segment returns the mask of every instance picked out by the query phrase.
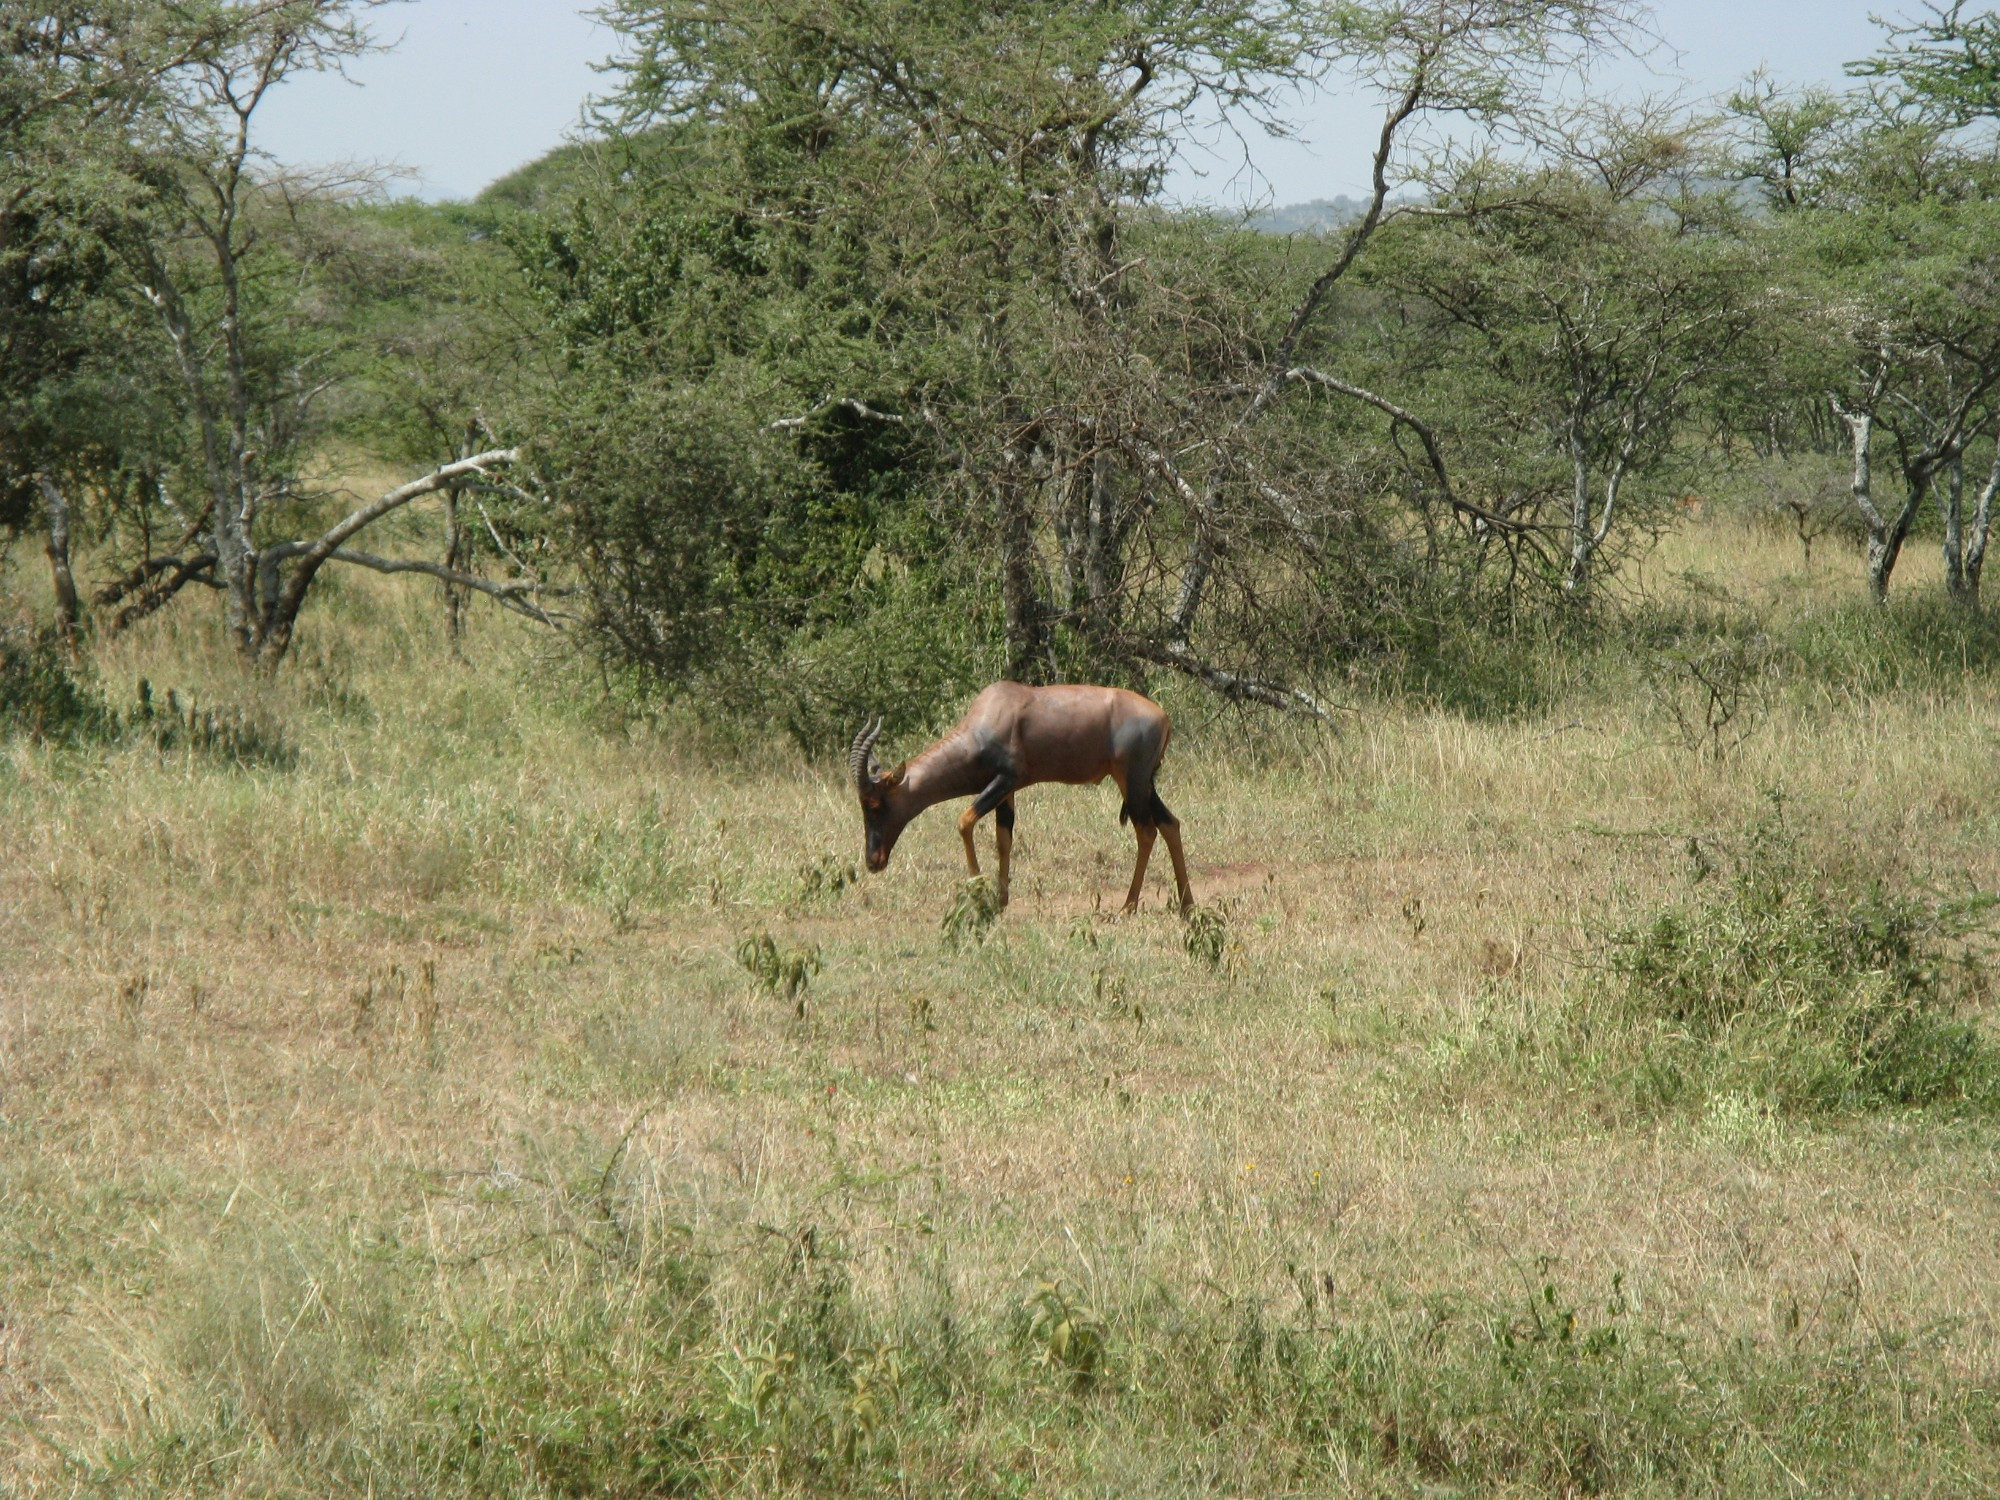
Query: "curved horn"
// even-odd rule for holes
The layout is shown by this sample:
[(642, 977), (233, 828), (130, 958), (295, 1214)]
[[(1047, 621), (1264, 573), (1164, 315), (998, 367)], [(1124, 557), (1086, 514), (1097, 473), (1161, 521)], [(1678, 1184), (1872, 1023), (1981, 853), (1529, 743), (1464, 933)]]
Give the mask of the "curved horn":
[(879, 716), (872, 725), (865, 723), (853, 742), (850, 751), (850, 768), (858, 791), (865, 792), (869, 790), (872, 780), (873, 749), (882, 732), (883, 721)]

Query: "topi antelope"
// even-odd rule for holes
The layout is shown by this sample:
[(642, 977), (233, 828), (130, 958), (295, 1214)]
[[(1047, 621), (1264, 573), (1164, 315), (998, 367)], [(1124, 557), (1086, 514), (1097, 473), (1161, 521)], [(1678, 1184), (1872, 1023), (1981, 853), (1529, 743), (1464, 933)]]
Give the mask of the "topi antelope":
[(1155, 778), (1172, 732), (1168, 714), (1149, 698), (1123, 689), (1078, 685), (1036, 687), (1000, 681), (980, 692), (957, 727), (911, 759), (886, 772), (877, 764), (873, 750), (883, 728), (880, 720), (862, 729), (851, 746), (850, 763), (866, 827), (866, 862), (871, 873), (883, 870), (903, 829), (925, 808), (957, 797), (975, 796), (957, 821), (971, 875), (980, 874), (973, 833), (980, 817), (997, 810), (998, 899), (1007, 901), (1016, 790), (1038, 782), (1096, 784), (1111, 776), (1124, 796), (1119, 821), (1133, 824), (1139, 847), (1125, 912), (1136, 910), (1156, 833), (1166, 837), (1182, 911), (1193, 906), (1176, 818), (1156, 793)]

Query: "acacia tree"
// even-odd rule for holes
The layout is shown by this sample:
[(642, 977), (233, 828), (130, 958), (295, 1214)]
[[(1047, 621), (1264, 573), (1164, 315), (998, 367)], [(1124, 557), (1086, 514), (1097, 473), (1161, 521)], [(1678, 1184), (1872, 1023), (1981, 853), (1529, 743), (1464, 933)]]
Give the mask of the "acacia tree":
[[(1034, 680), (1082, 661), (1109, 673), (1148, 662), (1191, 675), (1227, 695), (1318, 713), (1312, 623), (1360, 541), (1343, 420), (1290, 399), (1309, 386), (1408, 433), (1422, 418), (1334, 367), (1325, 335), (1339, 289), (1384, 223), (1416, 210), (1389, 201), (1413, 170), (1404, 140), (1425, 119), (1464, 118), (1491, 132), (1534, 126), (1545, 78), (1617, 33), (1622, 5), (1515, 0), (1401, 0), (1328, 9), (1280, 0), (1179, 7), (689, 4), (632, 2), (609, 11), (631, 44), (607, 189), (541, 248), (536, 272), (553, 305), (582, 394), (613, 369), (628, 392), (637, 373), (666, 410), (697, 416), (755, 463), (696, 463), (711, 441), (684, 427), (674, 443), (689, 472), (734, 472), (736, 498), (682, 507), (605, 472), (617, 446), (594, 424), (585, 442), (562, 443), (559, 491), (584, 540), (606, 634), (663, 668), (683, 667), (733, 619), (779, 618), (795, 647), (805, 614), (745, 584), (769, 564), (784, 514), (874, 497), (843, 564), (793, 579), (797, 599), (855, 600), (902, 516), (918, 518), (903, 539), (929, 551), (886, 567), (930, 570), (941, 539), (991, 589), (1006, 671)], [(1268, 120), (1284, 87), (1347, 65), (1386, 94), (1368, 210), (1340, 235), (1232, 264), (1216, 234), (1149, 208), (1188, 115), (1198, 108)], [(639, 562), (648, 537), (672, 535), (699, 563), (661, 589)], [(1432, 490), (1471, 522), (1480, 508), (1453, 488), (1432, 445)], [(756, 495), (773, 521), (758, 531), (738, 518)]]
[[(318, 490), (305, 477), (331, 426), (325, 399), (352, 379), (352, 340), (331, 268), (344, 248), (328, 214), (367, 184), (351, 176), (304, 177), (278, 169), (256, 150), (254, 121), (271, 92), (295, 73), (336, 67), (367, 48), (366, 14), (386, 0), (184, 0), (131, 4), (79, 4), (36, 34), (53, 49), (50, 70), (88, 92), (122, 80), (103, 128), (49, 139), (72, 184), (71, 241), (103, 264), (99, 294), (118, 299), (125, 315), (111, 348), (116, 358), (167, 369), (172, 397), (163, 404), (156, 389), (132, 404), (158, 427), (166, 404), (171, 454), (138, 497), (144, 549), (132, 568), (97, 592), (124, 623), (171, 601), (190, 583), (208, 584), (223, 595), (227, 634), (243, 663), (271, 669), (284, 657), (313, 583), (328, 562), (443, 576), (543, 619), (531, 577), (495, 582), (442, 564), (359, 551), (362, 532), (417, 499), (493, 473), (517, 454), (491, 442), (369, 502), (352, 504), (332, 525), (307, 523), (337, 497)], [(75, 508), (46, 455), (36, 465), (51, 516)], [(102, 507), (111, 500), (100, 483), (79, 488)]]
[(1859, 116), (1858, 101), (1826, 88), (1788, 89), (1761, 68), (1727, 99), (1724, 112), (1722, 166), (1733, 180), (1754, 184), (1765, 206), (1778, 213), (1823, 204), (1838, 187), (1849, 135)]
[(2000, 117), (2000, 18), (1988, 7), (1967, 14), (1967, 0), (1940, 3), (1926, 3), (1921, 19), (1887, 26), (1884, 44), (1875, 56), (1849, 65), (1851, 75), (1880, 81), (1893, 92), (1895, 102), (1936, 114), (1955, 127)]
[(61, 634), (72, 643), (84, 611), (70, 561), (75, 520), (69, 496), (81, 484), (119, 493), (132, 472), (156, 468), (175, 403), (157, 362), (129, 356), (130, 317), (110, 293), (115, 265), (89, 229), (92, 206), (118, 187), (114, 178), (92, 168), (102, 149), (128, 131), (158, 73), (158, 59), (136, 36), (143, 31), (137, 6), (120, 0), (71, 0), (36, 11), (8, 11), (0, 23), (0, 216), (0, 528), (18, 530), (40, 521)]
[[(1867, 583), (1874, 600), (1885, 602), (1894, 569), (1916, 518), (1935, 491), (1942, 509), (1947, 589), (1962, 602), (1976, 602), (1991, 505), (1990, 485), (1966, 514), (1964, 470), (1967, 450), (2000, 419), (2000, 263), (1994, 249), (2000, 218), (1993, 204), (1930, 201), (1904, 206), (1852, 207), (1799, 224), (1792, 239), (1793, 263), (1816, 308), (1805, 324), (1820, 351), (1824, 397), (1845, 431), (1853, 500), (1867, 527)], [(1888, 457), (1901, 493), (1892, 499), (1883, 495), (1877, 468)]]
[[(1687, 466), (1685, 433), (1712, 393), (1751, 357), (1750, 332), (1759, 314), (1749, 281), (1755, 261), (1721, 204), (1662, 194), (1664, 165), (1689, 158), (1672, 137), (1643, 132), (1576, 152), (1590, 163), (1557, 169), (1513, 196), (1526, 206), (1412, 226), (1379, 278), (1436, 309), (1444, 324), (1422, 330), (1464, 359), (1444, 368), (1474, 448), (1508, 443), (1527, 460), (1510, 485), (1522, 497), (1553, 496), (1555, 472), (1561, 473), (1561, 589), (1574, 600), (1584, 598), (1619, 529), (1658, 515), (1668, 482)], [(1491, 193), (1494, 185), (1475, 182), (1460, 192)], [(1541, 507), (1530, 503), (1509, 514), (1535, 517)]]

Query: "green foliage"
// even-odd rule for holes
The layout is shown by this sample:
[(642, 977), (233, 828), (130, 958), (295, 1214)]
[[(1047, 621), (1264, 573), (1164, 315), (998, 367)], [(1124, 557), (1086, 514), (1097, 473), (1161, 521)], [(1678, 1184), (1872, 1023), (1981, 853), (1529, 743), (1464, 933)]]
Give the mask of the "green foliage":
[(1894, 79), (1901, 95), (1899, 102), (1920, 110), (1934, 110), (1959, 125), (2000, 115), (2000, 19), (1988, 8), (1966, 14), (1967, 0), (1928, 4), (1926, 18), (1888, 26), (1887, 43), (1874, 57), (1850, 64), (1849, 71), (1857, 76)]
[(1102, 1316), (1081, 1297), (1077, 1290), (1061, 1280), (1042, 1280), (1022, 1305), (1025, 1316), (1023, 1336), (1035, 1364), (1059, 1376), (1070, 1390), (1080, 1393), (1090, 1390), (1104, 1374), (1109, 1330)]
[(1893, 599), (1884, 607), (1858, 599), (1846, 606), (1803, 614), (1784, 627), (1783, 640), (1801, 678), (1862, 699), (1895, 692), (1946, 690), (1973, 678), (1988, 678), (2000, 672), (2000, 621), (1989, 611), (1972, 610), (1937, 594)]
[(91, 682), (76, 673), (55, 633), (0, 628), (0, 738), (20, 733), (36, 740), (61, 742), (102, 741), (114, 738), (118, 729), (117, 717)]
[[(1394, 348), (1384, 354), (1422, 386), (1422, 404), (1446, 425), (1461, 486), (1473, 487), (1517, 522), (1540, 521), (1563, 535), (1563, 560), (1533, 549), (1535, 568), (1561, 572), (1562, 587), (1577, 600), (1588, 597), (1592, 573), (1632, 550), (1674, 495), (1685, 492), (1702, 450), (1681, 440), (1705, 415), (1714, 393), (1748, 379), (1762, 352), (1757, 248), (1734, 229), (1727, 202), (1693, 194), (1673, 176), (1686, 145), (1647, 130), (1644, 121), (1607, 127), (1591, 172), (1551, 170), (1511, 177), (1479, 162), (1444, 196), (1461, 213), (1438, 220), (1416, 218), (1388, 233), (1367, 277), (1412, 310), (1408, 322), (1384, 324)], [(1513, 212), (1488, 205), (1511, 195), (1539, 199), (1537, 212)]]
[[(1401, 420), (1328, 398), (1336, 414), (1251, 392), (1267, 375), (1278, 328), (1290, 361), (1322, 300), (1331, 248), (1276, 240), (1155, 203), (1186, 118), (1210, 106), (1258, 117), (1335, 56), (1420, 77), (1425, 108), (1503, 115), (1521, 100), (1493, 58), (1515, 56), (1530, 75), (1598, 37), (1612, 17), (1593, 7), (1504, 8), (1456, 27), (1389, 6), (1191, 4), (1175, 12), (908, 4), (834, 15), (814, 4), (611, 5), (626, 50), (601, 163), (566, 163), (590, 183), (521, 243), (524, 263), (563, 354), (553, 487), (591, 572), (599, 640), (677, 693), (737, 693), (750, 714), (782, 718), (804, 744), (830, 747), (890, 677), (917, 711), (989, 678), (1137, 680), (1146, 661), (1186, 666), (1197, 613), (1206, 654), (1307, 681), (1367, 652), (1381, 615), (1408, 604), (1384, 574), (1469, 570), (1512, 547), (1462, 546), (1428, 478), (1412, 481)], [(562, 411), (635, 411), (631, 423), (569, 427)], [(1194, 671), (1202, 681), (1269, 698), (1237, 677)], [(1423, 511), (1424, 544), (1411, 547), (1409, 509)]]
[(1608, 952), (1621, 1014), (1638, 1032), (1637, 1088), (1660, 1104), (1739, 1091), (1802, 1113), (1887, 1107), (2000, 1108), (2000, 1049), (1964, 1011), (1985, 989), (1985, 947), (1997, 898), (1983, 895), (1944, 897), (1900, 889), (1813, 856), (1786, 827), (1780, 803), (1751, 837), (1728, 878), (1702, 895), (1615, 935)]
[(844, 891), (858, 883), (861, 877), (859, 867), (851, 860), (830, 853), (802, 866), (799, 871), (799, 903), (806, 904), (837, 902)]
[(1199, 1467), (1218, 1444), (1241, 1456), (1234, 1472), (1264, 1489), (1759, 1496), (1798, 1485), (1829, 1496), (1897, 1493), (1916, 1452), (1955, 1474), (1990, 1473), (2000, 1411), (1949, 1327), (1903, 1331), (1829, 1293), (1809, 1320), (1777, 1303), (1770, 1335), (1683, 1328), (1651, 1309), (1621, 1271), (1584, 1283), (1533, 1255), (1481, 1290), (1408, 1298), (1391, 1289), (1340, 1296), (1318, 1264), (1286, 1262), (1287, 1292), (1157, 1281), (1111, 1302), (1051, 1275), (1030, 1286), (971, 1284), (937, 1308), (922, 1276), (858, 1292), (840, 1239), (813, 1223), (713, 1243), (637, 1207), (612, 1158), (483, 1183), (487, 1212), (514, 1213), (535, 1230), (495, 1240), (472, 1266), (401, 1251), (392, 1232), (365, 1239), (301, 1226), (226, 1227), (195, 1261), (166, 1268), (178, 1292), (145, 1342), (119, 1351), (145, 1371), (150, 1393), (93, 1445), (65, 1452), (64, 1485), (85, 1494), (152, 1495), (232, 1488), (345, 1495), (643, 1497), (716, 1494), (1020, 1493), (991, 1470), (990, 1432), (1035, 1431), (1044, 1468), (1125, 1491)]
[(1001, 910), (997, 884), (989, 877), (982, 875), (969, 878), (959, 886), (940, 924), (947, 946), (956, 952), (969, 941), (976, 945), (983, 945), (996, 922)]
[(650, 1245), (636, 1256), (605, 1263), (600, 1277), (560, 1260), (546, 1268), (555, 1288), (553, 1299), (537, 1308), (496, 1299), (467, 1319), (444, 1360), (430, 1371), (419, 1396), (424, 1420), (396, 1436), (401, 1463), (432, 1493), (491, 1495), (537, 1492), (560, 1496), (642, 1496), (699, 1493), (705, 1464), (720, 1455), (709, 1421), (714, 1401), (703, 1364), (716, 1328), (706, 1268), (671, 1242)]
[(234, 706), (203, 707), (173, 690), (156, 699), (150, 682), (141, 680), (135, 705), (122, 711), (108, 703), (94, 682), (74, 668), (54, 634), (0, 629), (0, 738), (17, 733), (42, 742), (113, 744), (137, 740), (152, 745), (162, 753), (184, 754), (240, 768), (294, 769), (299, 752), (270, 717)]
[(822, 971), (824, 964), (819, 948), (781, 948), (768, 933), (743, 939), (736, 948), (737, 964), (752, 976), (761, 991), (773, 997), (781, 996), (803, 1018), (806, 1008), (806, 992), (814, 975)]
[(1760, 68), (1726, 102), (1728, 136), (1725, 148), (1727, 165), (1737, 180), (1756, 183), (1768, 206), (1781, 212), (1824, 202), (1838, 185), (1844, 133), (1856, 114), (1855, 102), (1825, 88), (1788, 89)]
[(1600, 643), (1589, 619), (1497, 598), (1479, 598), (1466, 591), (1450, 597), (1439, 582), (1410, 578), (1401, 589), (1384, 589), (1377, 597), (1378, 607), (1366, 621), (1356, 621), (1356, 641), (1340, 654), (1354, 653), (1353, 678), (1384, 694), (1430, 704), (1475, 720), (1504, 720), (1545, 710), (1569, 686), (1578, 666)]
[(1229, 925), (1226, 911), (1221, 906), (1209, 905), (1195, 907), (1183, 914), (1182, 945), (1186, 953), (1212, 970), (1220, 969), (1228, 952), (1229, 940)]

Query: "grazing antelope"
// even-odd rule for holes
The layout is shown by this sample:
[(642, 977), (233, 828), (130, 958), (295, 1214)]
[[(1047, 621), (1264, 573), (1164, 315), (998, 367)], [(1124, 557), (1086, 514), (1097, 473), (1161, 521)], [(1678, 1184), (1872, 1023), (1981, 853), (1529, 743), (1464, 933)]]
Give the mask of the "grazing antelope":
[(1016, 790), (1038, 782), (1095, 784), (1111, 776), (1123, 795), (1119, 821), (1133, 824), (1138, 843), (1136, 864), (1124, 910), (1135, 911), (1156, 834), (1166, 837), (1182, 911), (1193, 907), (1177, 820), (1156, 793), (1155, 778), (1172, 732), (1168, 714), (1149, 698), (1123, 689), (1078, 685), (1035, 687), (1004, 681), (989, 686), (977, 696), (956, 728), (916, 756), (885, 773), (876, 762), (873, 749), (883, 729), (880, 719), (860, 731), (851, 747), (850, 762), (866, 825), (866, 863), (871, 872), (883, 871), (901, 831), (924, 809), (955, 797), (975, 796), (957, 821), (971, 875), (980, 874), (973, 831), (985, 813), (997, 811), (998, 898), (1007, 901)]

